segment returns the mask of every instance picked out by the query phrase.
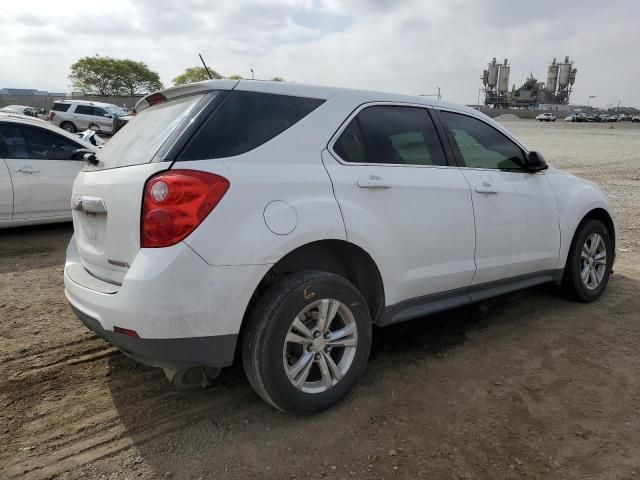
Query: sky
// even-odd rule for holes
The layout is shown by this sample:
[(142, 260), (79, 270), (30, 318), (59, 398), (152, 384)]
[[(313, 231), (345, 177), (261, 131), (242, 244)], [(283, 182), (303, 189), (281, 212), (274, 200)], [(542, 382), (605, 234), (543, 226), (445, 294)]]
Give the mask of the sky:
[(257, 78), (266, 79), (278, 76), (296, 82), (415, 94), (435, 94), (439, 86), (444, 100), (460, 103), (476, 103), (483, 69), (494, 56), (500, 61), (508, 57), (511, 67), (510, 83), (519, 85), (531, 73), (543, 82), (551, 58), (570, 56), (578, 70), (571, 103), (586, 104), (588, 96), (596, 96), (590, 104), (605, 107), (610, 104), (640, 107), (640, 0), (539, 0), (535, 2), (512, 0), (233, 0), (222, 1), (204, 0), (110, 0), (106, 2), (21, 0), (17, 2), (4, 1), (0, 13), (0, 88), (32, 88), (60, 92), (70, 91), (69, 68), (79, 57), (96, 54), (145, 62), (153, 70), (157, 71), (166, 87), (187, 67), (200, 65), (197, 53), (201, 53), (210, 67), (224, 75), (239, 74), (250, 78), (252, 67)]

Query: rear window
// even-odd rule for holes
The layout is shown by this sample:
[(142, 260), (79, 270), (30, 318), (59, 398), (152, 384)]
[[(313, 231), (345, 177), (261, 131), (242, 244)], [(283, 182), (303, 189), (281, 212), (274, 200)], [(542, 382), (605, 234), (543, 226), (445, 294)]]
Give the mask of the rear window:
[(190, 141), (178, 160), (185, 161), (228, 157), (243, 154), (267, 142), (295, 124), (322, 104), (325, 100), (254, 92), (233, 91), (209, 117)]
[(62, 103), (54, 103), (52, 110), (55, 111), (59, 111), (66, 112), (69, 108), (70, 104)]
[(185, 121), (205, 95), (205, 93), (181, 97), (152, 106), (143, 110), (131, 120), (128, 124), (109, 140), (97, 155), (99, 161), (104, 164), (105, 169), (149, 163), (168, 138), (176, 129), (185, 127), (189, 121)]

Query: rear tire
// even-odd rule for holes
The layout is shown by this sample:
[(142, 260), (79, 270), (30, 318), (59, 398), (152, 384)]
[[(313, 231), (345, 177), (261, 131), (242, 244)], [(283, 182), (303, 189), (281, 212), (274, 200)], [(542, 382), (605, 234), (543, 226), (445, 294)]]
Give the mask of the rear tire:
[(242, 359), (247, 378), (256, 392), (266, 401), (284, 412), (292, 414), (310, 414), (324, 410), (342, 399), (355, 385), (365, 369), (371, 346), (371, 320), (367, 304), (359, 291), (345, 278), (327, 272), (307, 271), (288, 275), (267, 289), (250, 313), (246, 327), (243, 332)]
[(77, 128), (76, 127), (73, 123), (69, 122), (64, 122), (59, 126), (63, 129), (69, 132), (70, 133), (75, 133), (77, 132)]
[(613, 246), (609, 232), (604, 224), (598, 220), (588, 218), (579, 228), (574, 237), (565, 268), (563, 278), (563, 287), (570, 297), (583, 302), (590, 302), (599, 298), (606, 288), (611, 272), (613, 261)]

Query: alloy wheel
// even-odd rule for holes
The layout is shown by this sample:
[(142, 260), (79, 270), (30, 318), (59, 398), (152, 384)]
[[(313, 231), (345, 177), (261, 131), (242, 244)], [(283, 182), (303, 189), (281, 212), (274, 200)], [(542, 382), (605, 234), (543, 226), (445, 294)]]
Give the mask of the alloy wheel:
[(346, 305), (335, 299), (320, 299), (306, 306), (292, 321), (283, 346), (283, 362), (286, 375), (293, 386), (306, 393), (322, 393), (333, 387), (345, 376), (352, 364), (355, 356), (358, 342), (357, 326), (353, 313)]
[(596, 290), (602, 282), (605, 275), (607, 264), (607, 258), (606, 245), (602, 237), (598, 233), (594, 233), (588, 236), (582, 248), (581, 255), (581, 278), (583, 283), (588, 290)]

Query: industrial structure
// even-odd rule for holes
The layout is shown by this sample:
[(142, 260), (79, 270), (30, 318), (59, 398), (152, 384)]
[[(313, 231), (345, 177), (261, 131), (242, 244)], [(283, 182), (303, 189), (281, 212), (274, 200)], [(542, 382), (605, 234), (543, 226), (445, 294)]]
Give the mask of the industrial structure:
[(509, 92), (509, 84), (510, 66), (506, 58), (502, 64), (498, 64), (494, 57), (483, 72), (482, 80), (484, 85), (485, 97), (485, 105), (490, 105), (496, 107), (531, 107), (542, 104), (568, 105), (570, 95), (575, 81), (577, 70), (567, 56), (564, 63), (557, 63), (555, 57), (548, 67), (546, 82), (540, 82), (531, 74), (518, 89), (514, 84)]

